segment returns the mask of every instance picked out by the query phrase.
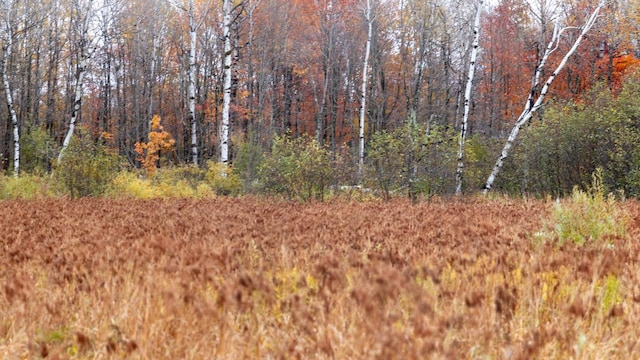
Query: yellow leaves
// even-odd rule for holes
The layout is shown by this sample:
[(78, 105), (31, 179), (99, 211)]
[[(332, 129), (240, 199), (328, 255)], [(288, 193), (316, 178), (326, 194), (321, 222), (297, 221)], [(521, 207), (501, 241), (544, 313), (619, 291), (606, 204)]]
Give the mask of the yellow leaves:
[(173, 150), (175, 146), (175, 141), (169, 133), (165, 131), (160, 123), (162, 119), (156, 114), (151, 121), (151, 130), (149, 133), (149, 140), (147, 143), (135, 142), (135, 151), (138, 155), (137, 160), (141, 162), (142, 166), (147, 172), (149, 177), (153, 176), (153, 175), (157, 169), (156, 162), (159, 160), (161, 152), (169, 152)]

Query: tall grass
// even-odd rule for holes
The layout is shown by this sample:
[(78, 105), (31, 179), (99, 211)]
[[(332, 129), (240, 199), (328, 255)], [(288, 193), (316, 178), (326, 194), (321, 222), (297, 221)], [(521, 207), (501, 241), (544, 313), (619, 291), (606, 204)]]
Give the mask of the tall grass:
[(556, 201), (549, 218), (545, 224), (545, 229), (539, 235), (555, 241), (560, 245), (570, 242), (580, 245), (584, 245), (588, 243), (602, 243), (606, 245), (616, 238), (620, 238), (626, 236), (626, 225), (628, 220), (620, 203), (612, 193), (607, 193), (602, 184), (601, 172), (597, 171), (593, 176), (592, 185), (588, 190), (583, 190), (577, 187), (574, 188), (570, 198)]

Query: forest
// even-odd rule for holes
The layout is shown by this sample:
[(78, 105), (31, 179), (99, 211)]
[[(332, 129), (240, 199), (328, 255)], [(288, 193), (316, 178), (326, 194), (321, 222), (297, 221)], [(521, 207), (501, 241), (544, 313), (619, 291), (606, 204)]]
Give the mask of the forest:
[(514, 195), (565, 196), (576, 186), (586, 190), (595, 172), (601, 173), (606, 190), (640, 195), (640, 116), (638, 72), (640, 9), (639, 1), (545, 0), (458, 1), (444, 0), (54, 0), (3, 0), (1, 29), (0, 161), (6, 185), (12, 181), (41, 188), (51, 177), (71, 197), (122, 191), (154, 177), (182, 183), (194, 193), (203, 182), (215, 193), (275, 193), (291, 198), (323, 198), (330, 189), (371, 189), (380, 196), (429, 196), (492, 190)]

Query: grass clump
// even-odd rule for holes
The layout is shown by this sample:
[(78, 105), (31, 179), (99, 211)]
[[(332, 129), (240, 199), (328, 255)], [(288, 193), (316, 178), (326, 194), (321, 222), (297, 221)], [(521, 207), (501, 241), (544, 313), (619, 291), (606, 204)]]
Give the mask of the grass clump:
[(542, 233), (545, 237), (553, 237), (560, 246), (568, 241), (581, 246), (590, 243), (606, 241), (626, 235), (626, 217), (614, 195), (610, 193), (606, 193), (602, 184), (602, 178), (601, 171), (596, 171), (593, 176), (592, 187), (586, 191), (575, 186), (570, 199), (557, 202), (552, 212), (550, 221), (546, 225), (547, 230)]

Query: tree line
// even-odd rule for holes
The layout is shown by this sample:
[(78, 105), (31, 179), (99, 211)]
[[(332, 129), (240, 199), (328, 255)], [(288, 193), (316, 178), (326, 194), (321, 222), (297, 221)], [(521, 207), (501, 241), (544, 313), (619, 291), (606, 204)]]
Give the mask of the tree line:
[[(279, 137), (310, 138), (333, 154), (352, 159), (343, 165), (356, 173), (348, 181), (355, 182), (365, 174), (365, 162), (383, 178), (383, 171), (400, 171), (404, 188), (421, 189), (420, 182), (429, 182), (428, 191), (452, 193), (463, 183), (456, 183), (456, 158), (466, 160), (465, 189), (480, 190), (528, 98), (541, 92), (544, 83), (531, 82), (538, 75), (546, 80), (578, 39), (582, 42), (547, 92), (550, 105), (542, 106), (531, 127), (567, 104), (581, 105), (604, 88), (616, 97), (637, 65), (640, 1), (502, 0), (498, 2), (435, 0), (46, 0), (3, 0), (1, 12), (2, 90), (0, 109), (0, 164), (7, 173), (50, 171), (62, 160), (78, 125), (92, 140), (117, 151), (132, 167), (142, 166), (135, 145), (149, 141), (154, 115), (162, 119), (163, 129), (175, 139), (175, 147), (161, 155), (167, 163), (204, 165), (209, 160), (256, 168), (250, 151), (268, 154)], [(497, 188), (527, 190), (522, 162), (505, 166), (507, 173)], [(602, 8), (588, 33), (582, 33), (586, 22), (600, 4)], [(594, 163), (583, 170), (593, 172), (599, 164)], [(472, 64), (476, 75), (469, 81), (469, 69)], [(400, 170), (393, 170), (393, 161), (401, 161)], [(565, 191), (557, 187), (535, 191)], [(553, 39), (553, 53), (547, 50)]]

